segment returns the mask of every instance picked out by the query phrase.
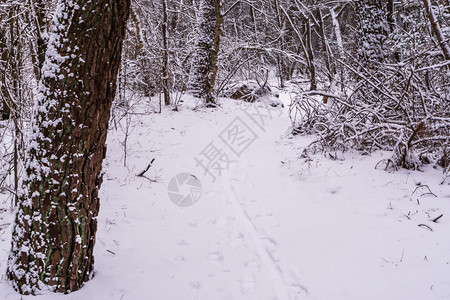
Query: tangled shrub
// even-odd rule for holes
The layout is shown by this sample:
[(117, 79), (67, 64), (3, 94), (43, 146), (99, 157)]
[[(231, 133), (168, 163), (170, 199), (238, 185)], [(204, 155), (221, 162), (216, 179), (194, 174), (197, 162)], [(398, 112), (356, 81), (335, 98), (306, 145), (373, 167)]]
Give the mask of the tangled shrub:
[[(422, 56), (395, 65), (381, 64), (370, 70), (362, 68), (357, 70), (347, 65), (347, 69), (356, 77), (351, 93), (338, 95), (316, 92), (299, 92), (291, 104), (291, 118), (293, 122), (293, 133), (313, 133), (318, 135), (318, 140), (309, 147), (317, 150), (347, 150), (351, 148), (367, 154), (375, 150), (386, 150), (394, 152), (390, 160), (386, 160), (386, 167), (416, 169), (423, 163), (436, 163), (448, 169), (450, 160), (449, 148), (450, 134), (450, 99), (449, 62), (427, 66), (426, 62), (433, 61), (427, 53)], [(323, 96), (329, 101), (320, 101), (317, 95)]]

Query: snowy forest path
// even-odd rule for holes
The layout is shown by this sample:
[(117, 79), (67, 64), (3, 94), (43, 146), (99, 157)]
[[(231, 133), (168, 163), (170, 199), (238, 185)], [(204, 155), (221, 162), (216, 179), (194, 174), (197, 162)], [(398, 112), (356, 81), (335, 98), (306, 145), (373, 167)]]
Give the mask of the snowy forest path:
[[(296, 272), (286, 264), (282, 264), (277, 256), (278, 244), (276, 235), (272, 235), (271, 229), (275, 229), (280, 226), (280, 220), (283, 216), (276, 215), (270, 206), (266, 206), (267, 202), (278, 203), (280, 191), (289, 190), (289, 181), (284, 174), (279, 174), (279, 168), (282, 164), (279, 158), (279, 152), (279, 143), (283, 141), (282, 133), (286, 131), (289, 127), (286, 108), (277, 107), (277, 113), (273, 113), (264, 125), (263, 132), (258, 132), (258, 138), (245, 154), (222, 176), (222, 185), (224, 193), (234, 209), (235, 215), (239, 220), (242, 227), (242, 234), (251, 237), (251, 241), (256, 250), (262, 265), (262, 270), (268, 274), (278, 299), (304, 299), (307, 295), (307, 289), (302, 285)], [(260, 105), (255, 104), (260, 113), (265, 108)], [(259, 130), (254, 125), (253, 130)]]
[[(448, 186), (439, 185), (440, 171), (432, 169), (424, 172), (399, 171), (394, 174), (372, 168), (383, 157), (381, 153), (363, 157), (346, 153), (346, 160), (325, 159), (319, 155), (309, 158), (299, 157), (303, 149), (315, 138), (287, 135), (290, 125), (287, 106), (280, 112), (275, 108), (269, 115), (263, 103), (248, 104), (224, 98), (221, 108), (192, 110), (188, 99), (177, 113), (166, 107), (162, 114), (133, 115), (132, 134), (128, 136), (126, 153), (124, 149), (125, 126), (112, 129), (108, 137), (108, 148), (98, 221), (98, 234), (95, 249), (95, 278), (69, 297), (76, 299), (134, 299), (265, 300), (328, 299), (374, 299), (450, 299), (447, 279), (450, 248), (446, 219), (450, 210)], [(179, 207), (169, 199), (168, 184), (179, 173), (193, 173), (202, 184), (202, 194), (196, 203), (188, 207)], [(0, 213), (0, 298), (19, 299), (5, 277), (7, 256), (10, 246), (10, 224), (14, 217), (7, 208), (9, 201), (5, 197)], [(205, 151), (214, 145), (230, 159), (228, 169), (216, 174), (216, 181), (195, 160), (206, 159)], [(254, 140), (235, 155), (224, 142), (236, 121), (252, 129)], [(261, 126), (248, 113), (249, 106), (265, 114), (265, 124)], [(436, 196), (421, 196), (422, 190), (412, 195), (418, 181), (427, 185)], [(58, 294), (46, 294), (32, 299), (61, 300)], [(445, 215), (437, 224), (428, 220), (441, 214)], [(137, 176), (151, 162), (151, 166), (144, 177)], [(285, 93), (280, 95), (285, 104), (289, 103), (289, 96)], [(416, 225), (428, 224), (433, 232)], [(128, 155), (127, 163), (124, 167), (124, 155)]]

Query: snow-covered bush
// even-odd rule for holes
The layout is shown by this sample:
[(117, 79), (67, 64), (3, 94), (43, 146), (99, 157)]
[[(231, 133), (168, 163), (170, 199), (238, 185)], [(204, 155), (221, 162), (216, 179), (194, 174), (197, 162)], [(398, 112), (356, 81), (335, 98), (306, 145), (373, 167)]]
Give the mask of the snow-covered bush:
[[(445, 168), (449, 167), (450, 149), (450, 64), (447, 47), (450, 31), (449, 15), (450, 7), (442, 4), (432, 4), (431, 11), (427, 10), (422, 1), (415, 0), (395, 5), (395, 9), (388, 10), (381, 1), (373, 0), (371, 5), (379, 7), (384, 12), (376, 16), (383, 20), (379, 26), (365, 18), (373, 13), (366, 12), (370, 1), (357, 2), (364, 8), (356, 12), (360, 15), (360, 25), (359, 32), (355, 32), (356, 41), (341, 47), (342, 51), (339, 58), (333, 58), (344, 71), (345, 84), (338, 91), (331, 82), (326, 92), (312, 91), (308, 92), (300, 91), (294, 99), (290, 109), (295, 133), (313, 133), (318, 135), (318, 141), (312, 144), (312, 148), (326, 151), (355, 149), (367, 154), (377, 149), (392, 151), (392, 158), (386, 161), (386, 167), (401, 167), (415, 169), (425, 163), (436, 163)], [(323, 101), (315, 96), (322, 95)], [(358, 50), (352, 50), (352, 43)], [(374, 40), (373, 35), (379, 36)]]
[(291, 105), (291, 113), (294, 123), (294, 133), (316, 133), (319, 138), (314, 145), (315, 149), (344, 151), (350, 148), (369, 153), (375, 150), (393, 150), (393, 156), (386, 164), (393, 167), (416, 168), (425, 163), (435, 162), (445, 168), (449, 165), (450, 153), (450, 80), (445, 66), (428, 64), (434, 60), (425, 52), (421, 57), (395, 65), (380, 64), (376, 71), (363, 69), (360, 71), (350, 68), (359, 80), (354, 83), (354, 88), (350, 95), (325, 95), (328, 99), (326, 104), (311, 96), (311, 93), (299, 93)]

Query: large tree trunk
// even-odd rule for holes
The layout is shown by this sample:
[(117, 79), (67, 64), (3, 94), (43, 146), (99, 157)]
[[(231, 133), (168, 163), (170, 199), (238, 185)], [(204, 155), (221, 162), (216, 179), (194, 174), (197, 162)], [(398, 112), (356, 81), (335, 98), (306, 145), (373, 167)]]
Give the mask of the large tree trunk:
[(188, 89), (194, 96), (206, 99), (207, 104), (215, 104), (213, 93), (215, 78), (217, 72), (216, 68), (217, 58), (219, 48), (222, 19), (220, 12), (220, 0), (201, 0), (199, 8), (198, 21), (197, 38), (194, 46), (194, 50), (189, 78)]
[(129, 13), (130, 0), (65, 1), (59, 0), (57, 7), (41, 77), (37, 112), (33, 125), (24, 181), (24, 190), (21, 196), (12, 239), (12, 248), (8, 263), (8, 275), (16, 289), (22, 294), (34, 294), (43, 289), (67, 293), (78, 289), (93, 276), (93, 255), (99, 207), (98, 191), (102, 182), (101, 169), (106, 150), (105, 144), (111, 104), (114, 98), (126, 21)]
[(388, 15), (388, 10), (386, 1), (382, 0), (359, 0), (355, 2), (359, 21), (359, 35), (358, 39), (359, 47), (359, 58), (364, 61), (367, 68), (372, 68), (373, 62), (385, 62), (388, 52), (385, 47), (385, 42), (387, 39), (389, 30)]

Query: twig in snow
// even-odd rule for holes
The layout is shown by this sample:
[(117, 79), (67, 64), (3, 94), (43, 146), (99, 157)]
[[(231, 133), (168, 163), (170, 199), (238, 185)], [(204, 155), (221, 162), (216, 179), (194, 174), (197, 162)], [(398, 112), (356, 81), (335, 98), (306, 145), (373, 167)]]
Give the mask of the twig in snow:
[(381, 258), (381, 259), (388, 263), (393, 263), (389, 261), (382, 257)]
[(420, 224), (417, 226), (422, 227), (423, 227), (431, 231), (433, 231), (433, 229), (429, 226), (425, 224)]
[(428, 195), (432, 195), (436, 197), (437, 199), (437, 195), (434, 194), (431, 190), (428, 185), (418, 185), (414, 191), (411, 195), (412, 195), (420, 188), (425, 187), (427, 188), (429, 192), (421, 194), (421, 196)]
[(382, 159), (382, 160), (378, 162), (375, 166), (375, 169), (377, 169), (378, 165), (382, 163), (386, 163), (385, 167), (384, 168), (384, 169), (386, 172), (391, 164), (394, 165), (393, 161), (390, 159)]
[(157, 175), (156, 179), (152, 179), (144, 175), (142, 176), (141, 177), (146, 179), (153, 183), (159, 182), (157, 181), (161, 178), (158, 176)]
[(437, 223), (438, 220), (443, 217), (443, 214), (440, 215), (434, 219), (433, 218), (432, 222)]
[(143, 177), (146, 172), (148, 171), (155, 160), (155, 158), (153, 158), (146, 168), (146, 169), (143, 170), (143, 171), (136, 175), (139, 177)]

